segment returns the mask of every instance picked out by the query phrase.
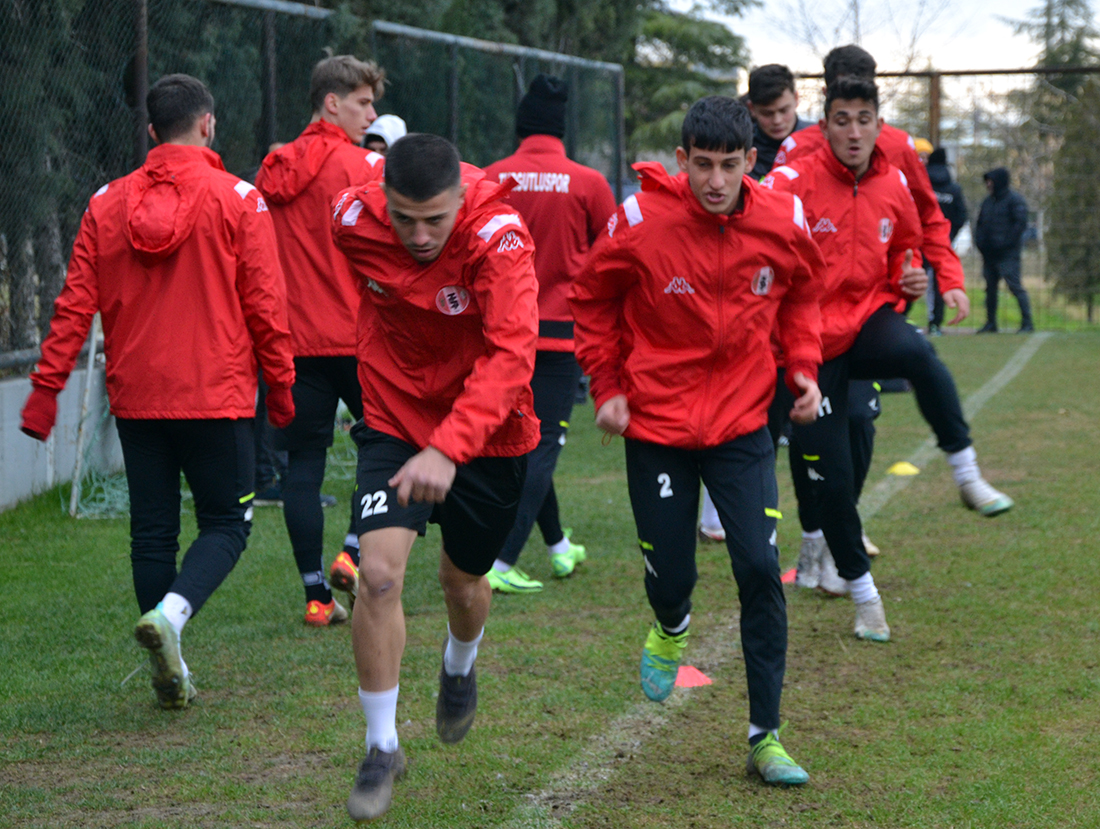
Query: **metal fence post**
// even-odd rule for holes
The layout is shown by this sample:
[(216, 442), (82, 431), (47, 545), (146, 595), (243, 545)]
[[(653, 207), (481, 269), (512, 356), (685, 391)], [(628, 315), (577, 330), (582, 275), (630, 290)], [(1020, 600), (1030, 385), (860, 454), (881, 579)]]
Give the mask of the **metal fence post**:
[(263, 15), (263, 35), (262, 46), (263, 80), (262, 85), (263, 95), (260, 158), (265, 157), (269, 146), (277, 141), (277, 128), (276, 95), (277, 91), (276, 58), (277, 51), (275, 17), (275, 11), (265, 11)]
[(134, 94), (135, 98), (134, 113), (134, 168), (140, 166), (144, 163), (148, 150), (148, 115), (146, 104), (149, 86), (148, 71), (148, 13), (147, 0), (134, 0), (135, 21), (134, 32)]

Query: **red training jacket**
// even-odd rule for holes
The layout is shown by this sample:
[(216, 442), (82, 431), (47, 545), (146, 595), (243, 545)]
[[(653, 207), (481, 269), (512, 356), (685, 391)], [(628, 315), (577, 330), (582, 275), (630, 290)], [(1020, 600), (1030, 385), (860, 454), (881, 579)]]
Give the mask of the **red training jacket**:
[(516, 185), (504, 200), (517, 208), (525, 221), (535, 242), (535, 269), (539, 284), (539, 313), (540, 327), (537, 349), (547, 351), (573, 351), (573, 316), (568, 303), (569, 285), (583, 267), (588, 251), (616, 208), (614, 197), (604, 175), (567, 158), (562, 140), (550, 135), (532, 135), (523, 139), (517, 152), (484, 168), (487, 177), (504, 183), (515, 177)]
[(258, 358), (269, 386), (286, 389), (294, 380), (283, 276), (275, 249), (274, 231), (264, 200), (253, 186), (226, 172), (218, 155), (207, 148), (164, 143), (151, 150), (143, 167), (101, 188), (91, 199), (72, 250), (68, 272), (32, 382), (37, 388), (61, 391), (71, 372), (97, 311), (101, 312), (105, 343), (107, 390), (113, 415), (135, 419), (206, 419), (254, 417)]
[(276, 229), (279, 253), (286, 278), (289, 318), (295, 356), (349, 356), (355, 354), (356, 315), (359, 302), (359, 288), (346, 259), (335, 247), (330, 229), (332, 198), (347, 187), (365, 183), (382, 174), (384, 157), (355, 145), (341, 128), (322, 120), (310, 124), (296, 140), (266, 156), (255, 183), (267, 200)]
[(347, 189), (335, 200), (332, 227), (337, 246), (348, 256), (354, 273), (364, 282), (358, 317), (358, 358), (366, 424), (421, 448), (432, 445), (459, 465), (479, 456), (511, 457), (526, 454), (537, 445), (540, 433), (529, 383), (533, 373), (537, 332), (537, 285), (533, 264), (533, 241), (517, 211), (499, 200), (510, 188), (489, 182), (480, 169), (463, 163), (462, 181), (467, 185), (465, 200), (449, 238), (437, 260), (423, 265), (413, 258), (394, 233), (379, 182)]
[(849, 350), (866, 320), (878, 309), (887, 304), (900, 311), (906, 301), (899, 287), (906, 249), (917, 255), (922, 242), (920, 220), (904, 174), (876, 147), (868, 170), (857, 183), (852, 171), (838, 160), (828, 145), (792, 164), (774, 169), (762, 182), (763, 186), (790, 192), (802, 199), (811, 232), (826, 260), (826, 280), (821, 295), (823, 359), (830, 360)]
[(747, 177), (742, 180), (743, 207), (730, 215), (713, 215), (705, 211), (690, 189), (686, 173), (672, 178), (659, 163), (634, 164), (642, 179), (642, 192), (628, 198), (610, 220), (573, 288), (571, 303), (576, 320), (578, 361), (591, 378), (591, 390), (597, 409), (612, 396), (625, 393), (631, 411), (625, 437), (683, 448), (713, 447), (763, 427), (775, 389), (776, 365), (770, 340), (776, 330), (791, 370), (815, 380), (821, 359), (818, 287), (823, 279), (824, 260), (808, 233), (799, 199), (765, 189)]
[[(920, 218), (924, 242), (922, 252), (935, 271), (938, 286), (941, 294), (950, 289), (964, 289), (964, 272), (958, 256), (951, 246), (950, 222), (945, 218), (925, 168), (915, 150), (913, 139), (907, 132), (885, 123), (875, 145), (885, 154), (887, 160), (904, 173)], [(773, 165), (774, 169), (804, 157), (829, 144), (820, 126), (815, 125), (793, 133), (783, 142)]]

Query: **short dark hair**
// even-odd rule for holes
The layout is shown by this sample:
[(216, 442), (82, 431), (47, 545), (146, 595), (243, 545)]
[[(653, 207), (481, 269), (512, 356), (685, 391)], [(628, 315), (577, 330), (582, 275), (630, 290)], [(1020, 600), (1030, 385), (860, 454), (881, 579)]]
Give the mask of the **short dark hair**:
[(172, 141), (187, 133), (199, 117), (214, 112), (214, 99), (208, 89), (200, 80), (185, 74), (170, 74), (162, 77), (153, 84), (145, 98), (149, 119), (158, 141), (162, 143)]
[(748, 98), (754, 105), (766, 105), (777, 99), (786, 91), (795, 92), (795, 80), (793, 75), (787, 66), (779, 64), (768, 64), (756, 68), (750, 73), (748, 83)]
[(313, 67), (310, 85), (310, 102), (313, 113), (321, 112), (327, 94), (334, 93), (344, 98), (362, 86), (370, 86), (376, 99), (383, 95), (385, 76), (384, 71), (371, 61), (363, 61), (351, 55), (328, 56)]
[(681, 140), (684, 151), (689, 154), (692, 147), (706, 151), (734, 152), (743, 149), (747, 151), (752, 147), (753, 135), (752, 119), (745, 105), (735, 98), (724, 96), (708, 96), (695, 102), (688, 111), (683, 122)]
[(823, 62), (825, 83), (828, 87), (840, 76), (849, 75), (863, 77), (874, 78), (877, 66), (876, 62), (869, 52), (854, 44), (834, 48), (825, 57)]
[(397, 141), (388, 149), (384, 170), (384, 181), (387, 188), (415, 201), (426, 201), (449, 189), (459, 186), (461, 182), (460, 156), (457, 149), (452, 143), (437, 135), (418, 133), (410, 133)]
[(879, 108), (878, 91), (877, 85), (873, 79), (867, 77), (847, 76), (841, 76), (827, 87), (825, 101), (825, 117), (829, 117), (831, 105), (835, 100), (861, 100), (873, 103), (876, 114)]

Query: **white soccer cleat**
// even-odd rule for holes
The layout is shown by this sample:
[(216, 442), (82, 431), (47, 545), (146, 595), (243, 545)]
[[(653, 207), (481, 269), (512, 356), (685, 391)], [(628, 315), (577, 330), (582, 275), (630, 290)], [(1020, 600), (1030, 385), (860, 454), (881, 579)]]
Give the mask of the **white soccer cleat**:
[(890, 638), (890, 629), (885, 618), (884, 606), (880, 596), (869, 602), (856, 604), (856, 617), (854, 629), (856, 637), (865, 640), (880, 642), (887, 642)]
[(849, 588), (846, 580), (839, 576), (831, 551), (825, 546), (821, 555), (817, 588), (820, 592), (830, 597), (840, 597), (848, 594)]
[(726, 531), (720, 526), (716, 528), (712, 528), (700, 525), (698, 529), (700, 540), (706, 543), (721, 543), (726, 541)]
[(877, 557), (881, 552), (880, 548), (870, 540), (866, 533), (862, 533), (862, 540), (866, 552), (869, 557)]
[(803, 538), (800, 549), (795, 584), (799, 588), (814, 589), (819, 585), (821, 559), (823, 552), (827, 550), (827, 545), (823, 536), (816, 538)]
[(980, 477), (975, 480), (961, 485), (959, 490), (963, 503), (969, 508), (978, 512), (985, 517), (993, 517), (1009, 510), (1014, 506), (1014, 501), (1008, 496), (992, 487), (987, 481)]

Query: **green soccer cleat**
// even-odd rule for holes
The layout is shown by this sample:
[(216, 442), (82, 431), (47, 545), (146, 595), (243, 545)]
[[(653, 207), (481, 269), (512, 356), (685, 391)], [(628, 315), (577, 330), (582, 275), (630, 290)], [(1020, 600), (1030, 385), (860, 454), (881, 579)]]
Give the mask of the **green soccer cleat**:
[(565, 553), (557, 554), (551, 554), (551, 566), (554, 577), (563, 578), (570, 576), (574, 572), (576, 565), (586, 561), (586, 550), (585, 545), (573, 544), (570, 539), (572, 529), (567, 527), (564, 531), (564, 536), (568, 543), (568, 548)]
[(525, 572), (514, 566), (507, 571), (501, 572), (492, 567), (486, 575), (492, 590), (498, 592), (516, 594), (540, 592), (543, 588), (542, 582), (531, 579)]
[(640, 667), (641, 686), (645, 694), (649, 699), (660, 702), (666, 699), (671, 693), (675, 684), (682, 655), (688, 636), (688, 629), (677, 635), (671, 635), (665, 632), (659, 623), (655, 622), (649, 632), (643, 650)]
[(747, 761), (747, 772), (759, 774), (766, 784), (788, 786), (805, 784), (809, 779), (807, 772), (795, 763), (785, 750), (775, 735), (769, 733), (750, 749)]
[(183, 709), (196, 697), (196, 690), (181, 656), (178, 635), (159, 605), (141, 617), (135, 629), (135, 637), (141, 646), (148, 649), (152, 671), (152, 682), (160, 707), (164, 709)]

